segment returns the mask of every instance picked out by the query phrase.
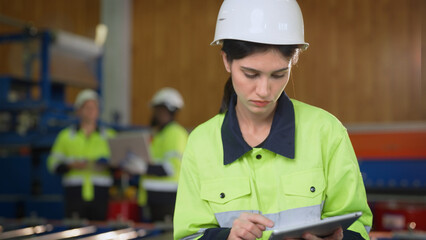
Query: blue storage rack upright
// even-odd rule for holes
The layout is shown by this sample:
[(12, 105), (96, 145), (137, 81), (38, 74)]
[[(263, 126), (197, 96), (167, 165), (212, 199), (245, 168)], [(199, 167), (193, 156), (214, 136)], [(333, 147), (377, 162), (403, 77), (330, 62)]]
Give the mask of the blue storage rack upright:
[[(59, 219), (63, 217), (62, 206), (62, 189), (59, 177), (48, 173), (45, 168), (47, 156), (57, 134), (60, 130), (75, 121), (72, 112), (72, 106), (66, 103), (66, 84), (51, 82), (50, 65), (51, 61), (50, 48), (54, 42), (54, 32), (47, 30), (36, 32), (25, 29), (20, 32), (0, 35), (0, 45), (10, 43), (25, 44), (30, 41), (38, 41), (38, 52), (24, 62), (24, 77), (18, 77), (11, 74), (0, 74), (0, 117), (4, 117), (0, 124), (0, 217), (13, 218), (27, 217), (34, 214), (42, 217)], [(94, 76), (98, 82), (96, 90), (101, 97), (102, 61), (102, 54), (95, 59)], [(18, 130), (21, 113), (28, 113), (34, 117), (34, 124), (23, 131)], [(39, 75), (37, 80), (31, 78), (32, 68), (32, 61), (39, 61)], [(21, 94), (19, 99), (11, 99), (10, 95), (11, 91), (18, 89)], [(34, 88), (40, 93), (38, 97), (33, 97)]]

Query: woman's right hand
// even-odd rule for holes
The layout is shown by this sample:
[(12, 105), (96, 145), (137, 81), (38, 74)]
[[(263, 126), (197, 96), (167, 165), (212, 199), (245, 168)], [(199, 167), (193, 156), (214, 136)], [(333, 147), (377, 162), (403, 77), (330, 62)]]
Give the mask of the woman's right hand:
[(238, 218), (234, 220), (230, 233), (227, 240), (232, 240), (236, 239), (241, 240), (254, 240), (257, 238), (261, 238), (263, 232), (267, 227), (272, 228), (274, 224), (274, 222), (267, 218), (259, 214), (247, 213), (242, 213)]

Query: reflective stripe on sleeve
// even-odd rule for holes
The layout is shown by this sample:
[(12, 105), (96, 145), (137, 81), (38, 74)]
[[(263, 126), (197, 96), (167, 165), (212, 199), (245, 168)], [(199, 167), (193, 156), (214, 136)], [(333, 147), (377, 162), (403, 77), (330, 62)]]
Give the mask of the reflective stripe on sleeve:
[(176, 182), (166, 181), (162, 181), (150, 179), (144, 179), (143, 182), (143, 187), (147, 190), (163, 192), (176, 192), (177, 190), (177, 184)]
[(187, 236), (183, 238), (180, 239), (183, 240), (191, 240), (196, 239), (202, 235), (204, 234), (202, 233), (204, 233), (206, 229), (205, 228), (201, 228), (203, 229), (200, 229), (197, 233)]
[[(300, 208), (290, 209), (276, 213), (264, 214), (264, 216), (268, 218), (274, 222), (274, 228), (269, 228), (266, 230), (272, 230), (297, 223), (309, 222), (309, 221), (321, 219), (321, 203), (320, 205), (316, 205), (305, 207)], [(245, 212), (263, 214), (256, 210), (250, 210), (246, 211), (242, 210), (243, 211), (233, 211), (227, 212), (215, 213), (215, 216), (221, 228), (231, 228), (234, 220), (238, 218), (241, 214)]]
[(171, 160), (172, 158), (176, 158), (181, 159), (183, 155), (176, 151), (168, 151), (164, 156), (164, 158), (162, 159), (157, 159), (153, 161), (156, 163), (162, 163), (161, 165), (168, 176), (172, 176), (175, 174), (175, 170), (172, 164), (171, 165)]
[(164, 157), (165, 159), (176, 158), (180, 159), (182, 158), (182, 154), (180, 152), (176, 151), (167, 151), (169, 152), (165, 153)]
[(371, 226), (364, 226), (368, 234), (369, 233), (370, 233), (371, 230)]
[(175, 172), (173, 168), (172, 164), (168, 163), (170, 162), (166, 162), (162, 164), (162, 166), (167, 175), (167, 176), (171, 176), (174, 175), (174, 171)]

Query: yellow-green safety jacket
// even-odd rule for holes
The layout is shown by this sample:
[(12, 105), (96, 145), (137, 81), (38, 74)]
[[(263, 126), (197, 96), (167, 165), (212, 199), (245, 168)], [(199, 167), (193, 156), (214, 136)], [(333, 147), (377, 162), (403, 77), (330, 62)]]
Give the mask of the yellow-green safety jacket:
[[(76, 161), (87, 161), (93, 164), (99, 161), (106, 164), (110, 156), (110, 151), (107, 139), (116, 135), (114, 130), (102, 127), (98, 129), (87, 137), (83, 131), (76, 126), (73, 125), (60, 131), (52, 147), (47, 164), (48, 169), (51, 173), (55, 173), (58, 167), (62, 164), (69, 164)], [(82, 186), (82, 198), (86, 201), (91, 201), (94, 197), (94, 185), (99, 186), (104, 186), (108, 187), (112, 185), (113, 181), (112, 176), (109, 170), (97, 171), (89, 167), (86, 169), (72, 169), (65, 173), (62, 180), (63, 186)]]
[[(188, 131), (176, 122), (173, 121), (169, 123), (162, 129), (154, 135), (150, 146), (151, 160), (153, 161), (153, 165), (149, 166), (147, 175), (143, 175), (140, 179), (140, 188), (138, 202), (141, 205), (145, 205), (147, 201), (146, 191), (169, 192), (176, 192), (179, 177), (182, 155), (186, 145), (188, 137)], [(156, 175), (150, 171), (154, 165), (161, 168), (164, 174)]]
[[(278, 102), (269, 136), (260, 146), (252, 148), (243, 139), (235, 112), (236, 95), (232, 98), (229, 109), (226, 113), (217, 115), (191, 132), (183, 157), (174, 218), (174, 239), (219, 239), (219, 236), (226, 238), (234, 220), (243, 212), (259, 213), (275, 222), (274, 227), (264, 232), (262, 239), (268, 239), (272, 230), (292, 224), (354, 212), (362, 211), (363, 215), (348, 229), (368, 240), (368, 234), (372, 224), (372, 214), (368, 206), (365, 189), (356, 156), (345, 128), (335, 117), (323, 110), (289, 98), (283, 93)], [(229, 231), (224, 235), (222, 230)]]

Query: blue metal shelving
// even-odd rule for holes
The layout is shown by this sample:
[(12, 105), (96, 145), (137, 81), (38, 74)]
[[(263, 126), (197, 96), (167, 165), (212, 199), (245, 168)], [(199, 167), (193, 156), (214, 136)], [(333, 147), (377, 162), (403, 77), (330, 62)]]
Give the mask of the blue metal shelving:
[[(59, 178), (48, 173), (45, 165), (47, 156), (56, 136), (61, 129), (76, 121), (72, 111), (72, 106), (66, 103), (65, 93), (67, 85), (63, 83), (52, 82), (50, 71), (51, 56), (50, 51), (51, 47), (54, 42), (54, 33), (48, 30), (36, 32), (24, 31), (0, 35), (0, 44), (14, 43), (25, 44), (31, 41), (37, 41), (38, 51), (30, 57), (25, 59), (23, 73), (25, 77), (8, 74), (0, 75), (0, 115), (6, 116), (7, 121), (0, 122), (3, 125), (0, 130), (0, 217), (27, 217), (35, 212), (39, 216), (57, 219), (62, 217), (62, 189)], [(101, 97), (102, 59), (102, 54), (93, 60), (94, 67), (93, 74), (98, 83), (96, 90)], [(18, 128), (22, 123), (20, 119), (26, 115), (34, 118), (32, 125), (23, 130)], [(38, 79), (32, 79), (33, 61), (38, 61)], [(19, 96), (11, 96), (12, 91), (18, 92)], [(34, 96), (34, 90), (39, 93)]]

